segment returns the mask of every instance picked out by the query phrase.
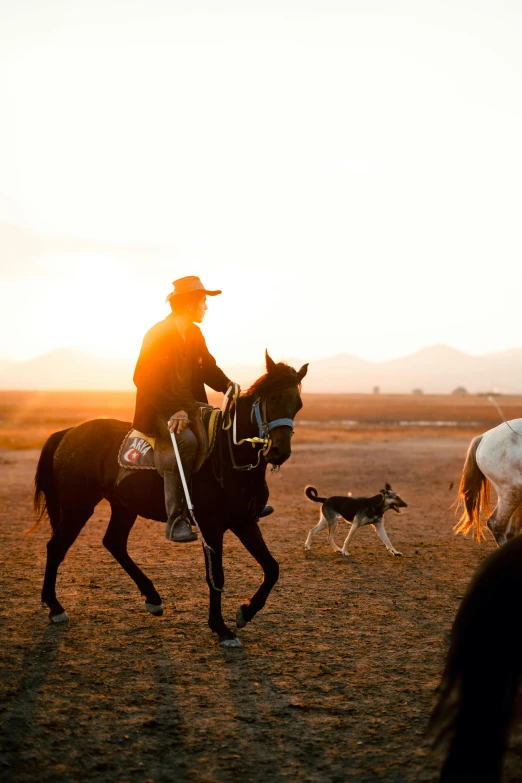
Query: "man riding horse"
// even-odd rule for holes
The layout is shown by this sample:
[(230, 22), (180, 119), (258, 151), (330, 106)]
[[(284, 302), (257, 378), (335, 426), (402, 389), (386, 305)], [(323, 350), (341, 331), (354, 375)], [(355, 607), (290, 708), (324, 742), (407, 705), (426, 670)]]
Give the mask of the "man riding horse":
[(133, 427), (146, 434), (156, 438), (155, 457), (156, 466), (164, 481), (166, 510), (168, 515), (166, 535), (169, 540), (179, 542), (195, 541), (197, 537), (190, 526), (181, 478), (172, 445), (170, 432), (175, 434), (185, 477), (189, 481), (198, 445), (197, 439), (191, 428), (191, 423), (201, 406), (208, 403), (205, 384), (217, 391), (225, 393), (232, 382), (217, 365), (215, 359), (209, 352), (204, 338), (196, 323), (201, 323), (207, 310), (206, 297), (221, 294), (221, 290), (206, 290), (198, 276), (186, 276), (173, 282), (174, 289), (167, 297), (172, 312), (163, 320), (153, 326), (145, 336), (134, 374), (134, 382), (137, 388)]
[(290, 457), (294, 420), (302, 405), (300, 389), (308, 367), (306, 363), (298, 370), (283, 362), (275, 363), (266, 351), (266, 372), (242, 395), (233, 394), (233, 427), (217, 428), (213, 460), (205, 459), (210, 441), (199, 411), (206, 397), (204, 383), (224, 393), (231, 382), (217, 366), (195, 322), (201, 322), (206, 310), (206, 296), (221, 292), (207, 291), (197, 277), (178, 279), (169, 298), (173, 313), (151, 329), (145, 337), (135, 373), (137, 395), (134, 422), (137, 443), (127, 453), (140, 452), (139, 432), (155, 437), (154, 463), (139, 467), (156, 469), (131, 471), (121, 479), (120, 453), (130, 433), (130, 423), (108, 418), (96, 419), (53, 433), (43, 446), (35, 476), (34, 505), (40, 519), (48, 514), (53, 533), (48, 543), (42, 600), (48, 607), (52, 623), (67, 622), (68, 616), (55, 591), (59, 565), (102, 499), (108, 500), (112, 512), (102, 543), (135, 583), (145, 602), (146, 610), (157, 617), (163, 613), (162, 600), (152, 581), (144, 574), (128, 552), (128, 537), (138, 516), (167, 523), (167, 536), (172, 540), (188, 541), (194, 538), (185, 511), (180, 470), (176, 464), (172, 438), (179, 447), (183, 472), (189, 474), (202, 465), (193, 477), (195, 513), (204, 542), (206, 577), (209, 588), (209, 626), (223, 646), (242, 646), (235, 633), (225, 624), (220, 603), (224, 584), (223, 557), (223, 536), (230, 529), (263, 569), (263, 580), (250, 600), (238, 607), (236, 625), (242, 629), (263, 607), (278, 578), (278, 565), (265, 543), (257, 520), (273, 510), (265, 505), (270, 493), (265, 476), (268, 465), (280, 466)]

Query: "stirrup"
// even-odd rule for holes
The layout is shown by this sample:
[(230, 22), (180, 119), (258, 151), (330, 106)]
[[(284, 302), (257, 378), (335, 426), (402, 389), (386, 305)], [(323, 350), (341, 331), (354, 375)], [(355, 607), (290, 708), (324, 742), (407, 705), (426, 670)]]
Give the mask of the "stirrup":
[(182, 543), (195, 541), (198, 538), (196, 533), (192, 531), (189, 521), (185, 516), (179, 514), (172, 523), (167, 522), (166, 531), (166, 537), (169, 541)]

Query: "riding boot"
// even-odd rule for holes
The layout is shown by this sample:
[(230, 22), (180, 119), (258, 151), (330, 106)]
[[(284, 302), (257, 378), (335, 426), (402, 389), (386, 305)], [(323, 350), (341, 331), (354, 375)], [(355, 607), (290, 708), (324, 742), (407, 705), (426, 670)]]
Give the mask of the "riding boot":
[(178, 542), (189, 542), (197, 540), (197, 535), (192, 531), (189, 520), (187, 510), (181, 478), (177, 470), (166, 470), (163, 475), (164, 481), (165, 501), (168, 518), (166, 529), (166, 538), (171, 541)]

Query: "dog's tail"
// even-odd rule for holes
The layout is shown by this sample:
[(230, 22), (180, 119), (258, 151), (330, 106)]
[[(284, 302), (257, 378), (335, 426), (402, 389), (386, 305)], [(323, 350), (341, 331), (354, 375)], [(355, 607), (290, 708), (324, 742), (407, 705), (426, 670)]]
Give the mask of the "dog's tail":
[(472, 529), (478, 542), (485, 537), (482, 526), (481, 517), (482, 512), (489, 516), (490, 506), (490, 483), (478, 466), (476, 459), (476, 452), (483, 436), (481, 435), (471, 441), (465, 461), (456, 504), (456, 513), (462, 509), (461, 515), (454, 529), (456, 533), (467, 534)]
[(316, 488), (310, 485), (305, 487), (304, 493), (306, 497), (310, 500), (314, 502), (320, 503), (324, 503), (327, 499), (323, 497), (319, 497)]

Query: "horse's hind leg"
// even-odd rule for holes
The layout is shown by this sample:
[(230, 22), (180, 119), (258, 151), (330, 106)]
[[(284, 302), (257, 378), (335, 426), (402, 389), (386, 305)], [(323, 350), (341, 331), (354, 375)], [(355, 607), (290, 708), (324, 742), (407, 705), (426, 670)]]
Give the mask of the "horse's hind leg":
[(521, 501), (520, 493), (512, 493), (507, 496), (499, 497), (498, 502), (493, 512), (487, 521), (487, 525), (494, 537), (499, 547), (507, 542), (507, 538), (506, 534), (511, 517), (517, 509)]
[(65, 557), (67, 552), (78, 536), (84, 526), (93, 513), (96, 503), (82, 509), (70, 510), (66, 514), (62, 508), (60, 521), (53, 530), (53, 534), (47, 545), (47, 559), (41, 599), (49, 608), (49, 617), (52, 622), (64, 622), (68, 620), (68, 616), (56, 595), (56, 581), (58, 569)]
[(127, 549), (128, 537), (136, 519), (137, 515), (115, 501), (111, 501), (111, 516), (107, 530), (103, 540), (103, 544), (136, 584), (145, 600), (146, 609), (155, 616), (160, 616), (164, 613), (161, 599), (152, 582), (141, 570), (129, 555)]
[(279, 578), (279, 565), (270, 552), (263, 538), (262, 533), (257, 523), (253, 523), (244, 528), (240, 528), (233, 531), (248, 551), (263, 569), (264, 579), (257, 591), (251, 598), (248, 603), (241, 605), (236, 616), (237, 627), (244, 627), (263, 608), (270, 593)]
[(506, 537), (508, 541), (513, 538), (521, 532), (522, 524), (522, 504), (518, 506), (518, 507), (512, 515), (506, 533)]

